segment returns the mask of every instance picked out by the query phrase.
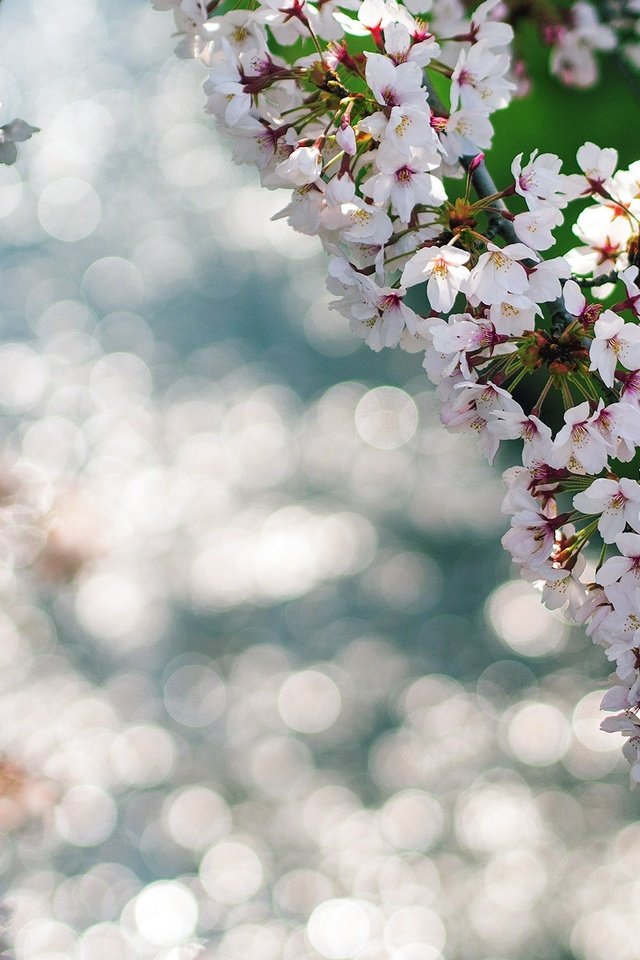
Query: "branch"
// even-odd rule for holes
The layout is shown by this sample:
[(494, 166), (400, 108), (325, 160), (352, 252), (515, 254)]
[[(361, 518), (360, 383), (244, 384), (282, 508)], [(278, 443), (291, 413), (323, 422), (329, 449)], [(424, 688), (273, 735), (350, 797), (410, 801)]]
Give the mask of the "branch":
[(591, 288), (602, 286), (611, 283), (616, 283), (619, 279), (619, 274), (615, 271), (611, 271), (610, 273), (601, 275), (596, 278), (589, 278), (574, 276), (571, 277), (580, 287)]

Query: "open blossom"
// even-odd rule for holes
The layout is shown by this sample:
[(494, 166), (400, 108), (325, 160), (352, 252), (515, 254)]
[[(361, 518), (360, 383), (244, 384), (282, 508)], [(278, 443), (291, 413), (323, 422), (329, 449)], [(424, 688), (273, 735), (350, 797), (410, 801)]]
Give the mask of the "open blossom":
[(632, 667), (633, 659), (628, 656), (634, 647), (637, 647), (640, 640), (640, 588), (634, 580), (607, 585), (604, 589), (607, 600), (612, 606), (612, 610), (603, 621), (599, 628), (599, 633), (611, 644), (606, 653), (609, 658), (618, 662), (618, 670), (622, 667), (621, 676), (628, 675), (627, 671)]
[(460, 156), (467, 155), (473, 155), (490, 146), (493, 135), (493, 126), (485, 113), (462, 108), (451, 112), (441, 131), (441, 145), (450, 163), (455, 163)]
[(353, 200), (342, 204), (335, 213), (328, 215), (325, 219), (325, 224), (328, 229), (340, 229), (341, 233), (345, 240), (355, 242), (365, 242), (373, 244), (384, 244), (392, 234), (393, 229), (391, 221), (387, 214), (381, 209), (368, 205), (355, 196)]
[(502, 248), (489, 242), (487, 252), (481, 255), (476, 266), (471, 273), (466, 289), (473, 301), (492, 305), (510, 294), (523, 294), (527, 291), (529, 284), (527, 273), (521, 261), (526, 260), (533, 261), (537, 259), (536, 254), (523, 244), (510, 244)]
[(438, 247), (428, 247), (424, 248), (411, 257), (405, 266), (402, 275), (402, 283), (406, 288), (421, 282), (427, 281), (427, 295), (432, 308), (437, 311), (448, 312), (452, 307), (455, 299), (469, 275), (468, 269), (464, 266), (471, 256), (468, 252), (449, 245)]
[(611, 451), (615, 459), (628, 463), (634, 457), (636, 448), (640, 445), (640, 410), (629, 403), (625, 402), (613, 403), (605, 406), (604, 401), (600, 400), (591, 422), (592, 427), (598, 432)]
[(427, 349), (424, 366), (433, 382), (435, 374), (437, 378), (434, 382), (439, 382), (442, 375), (451, 375), (458, 367), (466, 379), (474, 379), (468, 362), (467, 354), (486, 349), (493, 350), (504, 338), (500, 337), (491, 323), (477, 322), (470, 314), (450, 315), (448, 322), (440, 319), (434, 321), (430, 331), (433, 349)]
[(597, 474), (606, 466), (609, 450), (602, 437), (593, 425), (594, 414), (590, 414), (589, 405), (586, 401), (566, 411), (564, 417), (565, 425), (559, 432), (554, 441), (554, 466), (558, 467), (562, 466), (575, 473)]
[(516, 215), (513, 221), (514, 230), (519, 240), (529, 247), (537, 251), (549, 249), (556, 242), (551, 231), (563, 222), (563, 217), (559, 210), (552, 206), (540, 208)]
[(387, 120), (382, 116), (383, 122), (380, 128), (380, 134), (392, 148), (406, 156), (410, 155), (412, 151), (419, 149), (426, 151), (435, 164), (438, 158), (439, 145), (436, 134), (429, 121), (428, 108), (424, 105), (413, 106), (409, 104), (404, 104), (392, 107)]
[(512, 410), (518, 406), (508, 392), (490, 382), (486, 384), (477, 384), (464, 381), (454, 385), (457, 396), (451, 404), (440, 403), (440, 417), (447, 429), (453, 431), (472, 431), (478, 436), (479, 448), (491, 464), (499, 448), (499, 437), (490, 429), (495, 412), (501, 410)]
[(441, 180), (427, 172), (435, 166), (428, 157), (421, 157), (417, 152), (408, 158), (383, 142), (376, 154), (376, 165), (379, 172), (375, 174), (362, 184), (362, 192), (367, 196), (371, 196), (376, 204), (383, 204), (390, 201), (393, 212), (399, 216), (403, 223), (408, 223), (415, 206), (422, 203), (426, 204), (441, 205), (447, 197)]
[(565, 180), (565, 189), (571, 196), (582, 196), (602, 193), (609, 182), (615, 171), (618, 160), (618, 151), (612, 148), (601, 148), (591, 142), (587, 142), (578, 149), (576, 158), (582, 174), (569, 174)]
[(502, 545), (512, 554), (514, 561), (535, 569), (549, 560), (555, 541), (555, 534), (559, 525), (555, 517), (550, 516), (539, 510), (537, 502), (531, 497), (531, 506), (527, 509), (520, 510), (513, 516), (510, 529), (502, 538)]
[(489, 428), (501, 439), (514, 439), (519, 438), (524, 441), (522, 454), (524, 466), (530, 466), (538, 462), (549, 463), (553, 456), (553, 446), (551, 436), (551, 429), (535, 415), (526, 415), (519, 405), (516, 410), (494, 411), (494, 421)]
[(562, 567), (550, 560), (545, 561), (533, 569), (522, 567), (521, 572), (524, 579), (529, 580), (541, 591), (543, 604), (549, 609), (558, 610), (568, 605), (567, 615), (573, 618), (585, 598), (585, 589), (580, 579), (586, 566), (585, 557), (581, 554), (576, 557), (576, 562), (569, 568)]
[(367, 53), (366, 80), (378, 103), (390, 108), (395, 106), (406, 105), (421, 106), (426, 104), (426, 92), (421, 84), (422, 78), (420, 67), (414, 62), (407, 62), (396, 65), (390, 58), (379, 54)]
[(529, 163), (523, 167), (522, 162), (523, 155), (519, 154), (512, 163), (511, 170), (515, 180), (515, 189), (525, 200), (530, 210), (538, 209), (546, 204), (550, 204), (559, 207), (567, 206), (563, 191), (564, 179), (560, 173), (561, 161), (557, 155), (547, 153), (539, 155), (535, 150), (530, 158)]
[(407, 290), (400, 288), (380, 287), (367, 276), (358, 275), (357, 283), (362, 299), (353, 302), (350, 309), (352, 319), (351, 328), (357, 335), (362, 337), (373, 350), (378, 351), (385, 347), (393, 347), (397, 345), (404, 330), (408, 329), (411, 334), (417, 331), (418, 316), (402, 302)]
[(586, 514), (600, 514), (598, 529), (605, 543), (613, 543), (617, 536), (623, 532), (627, 524), (640, 534), (640, 484), (626, 477), (619, 480), (600, 478), (594, 481), (588, 489), (576, 495), (573, 499), (574, 508)]
[(605, 51), (614, 49), (616, 45), (616, 36), (613, 30), (600, 22), (597, 12), (589, 3), (578, 0), (571, 8), (571, 22), (568, 28), (557, 32), (556, 42), (551, 57), (551, 69), (565, 84), (581, 88), (588, 88), (596, 82), (598, 74), (597, 63), (592, 51)]
[(414, 34), (417, 42), (413, 42), (412, 33), (406, 23), (396, 21), (387, 25), (384, 30), (384, 48), (386, 53), (397, 64), (408, 61), (417, 63), (422, 69), (433, 59), (439, 55), (440, 48), (433, 35), (423, 30), (419, 39), (417, 25)]
[(514, 86), (505, 76), (509, 68), (509, 59), (504, 53), (497, 56), (492, 53), (486, 41), (479, 41), (468, 50), (462, 49), (452, 74), (451, 97), (451, 109), (456, 109), (460, 103), (466, 108), (483, 110), (488, 107), (493, 111), (507, 104)]
[(623, 319), (610, 310), (605, 310), (594, 324), (595, 337), (590, 346), (591, 370), (597, 370), (607, 386), (611, 387), (614, 381), (616, 366), (619, 361), (629, 369), (640, 367), (640, 327), (630, 323), (625, 323)]

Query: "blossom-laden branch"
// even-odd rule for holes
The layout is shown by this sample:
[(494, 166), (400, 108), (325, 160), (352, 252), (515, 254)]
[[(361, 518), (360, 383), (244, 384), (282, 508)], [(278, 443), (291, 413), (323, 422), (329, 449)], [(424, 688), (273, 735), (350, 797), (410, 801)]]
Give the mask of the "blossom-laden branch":
[[(615, 665), (615, 682), (603, 706), (618, 713), (604, 727), (624, 732), (634, 781), (640, 778), (640, 483), (626, 473), (640, 443), (640, 290), (637, 284), (640, 255), (640, 162), (616, 174), (617, 151), (586, 143), (577, 153), (578, 173), (563, 175), (559, 157), (550, 153), (515, 156), (507, 184), (495, 185), (483, 157), (493, 141), (492, 113), (507, 106), (518, 87), (512, 62), (513, 27), (496, 17), (505, 6), (486, 0), (470, 13), (455, 0), (322, 0), (247, 0), (246, 6), (205, 4), (203, 0), (154, 0), (156, 9), (172, 9), (181, 35), (179, 54), (197, 57), (209, 67), (206, 110), (216, 117), (239, 163), (254, 163), (266, 188), (290, 188), (291, 200), (279, 214), (297, 231), (318, 237), (330, 256), (328, 286), (352, 330), (374, 350), (395, 347), (422, 354), (425, 371), (436, 387), (441, 419), (449, 430), (476, 433), (482, 453), (492, 462), (503, 439), (522, 440), (522, 464), (507, 471), (504, 510), (512, 519), (503, 541), (526, 578), (541, 587), (543, 603), (584, 624)], [(578, 204), (582, 206), (574, 228), (582, 245), (563, 256), (552, 256), (555, 230)], [(572, 51), (589, 65), (600, 34), (596, 28)], [(600, 566), (587, 575), (584, 549), (595, 538), (602, 542)], [(613, 306), (585, 298), (580, 286), (615, 295)], [(562, 415), (547, 399), (555, 392)], [(569, 42), (558, 26), (558, 42)]]

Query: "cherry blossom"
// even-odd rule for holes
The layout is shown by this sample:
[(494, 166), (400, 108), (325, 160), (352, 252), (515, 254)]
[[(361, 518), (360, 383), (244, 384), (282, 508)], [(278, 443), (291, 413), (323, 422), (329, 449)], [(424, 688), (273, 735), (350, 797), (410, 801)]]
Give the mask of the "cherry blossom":
[(434, 310), (446, 312), (450, 310), (458, 293), (469, 276), (469, 272), (465, 265), (471, 256), (468, 252), (449, 245), (439, 247), (427, 247), (417, 252), (405, 265), (402, 275), (402, 282), (404, 286), (410, 287), (422, 281), (427, 281), (427, 295), (431, 306)]
[(613, 543), (618, 535), (622, 534), (627, 524), (638, 534), (640, 530), (640, 484), (628, 478), (617, 479), (597, 478), (588, 489), (574, 496), (573, 501), (574, 508), (586, 514), (599, 514), (598, 529), (605, 543)]
[(640, 366), (640, 328), (630, 323), (625, 323), (623, 319), (610, 310), (605, 310), (594, 324), (594, 338), (591, 343), (590, 352), (591, 363), (589, 369), (598, 371), (604, 383), (609, 387), (613, 386), (616, 365), (620, 360), (628, 369), (634, 369)]

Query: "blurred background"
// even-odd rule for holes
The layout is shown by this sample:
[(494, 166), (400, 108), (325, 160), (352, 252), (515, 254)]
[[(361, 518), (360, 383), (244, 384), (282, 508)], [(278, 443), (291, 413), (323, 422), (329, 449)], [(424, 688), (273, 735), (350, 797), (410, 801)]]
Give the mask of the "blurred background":
[[(618, 737), (599, 733), (598, 705), (608, 668), (601, 651), (542, 607), (530, 586), (515, 580), (498, 541), (505, 528), (500, 469), (486, 466), (469, 438), (445, 434), (416, 356), (369, 352), (328, 309), (319, 245), (268, 219), (287, 202), (285, 194), (262, 191), (252, 170), (231, 166), (228, 148), (202, 113), (202, 67), (173, 57), (172, 19), (143, 0), (3, 0), (0, 9), (2, 123), (18, 115), (42, 128), (13, 168), (0, 168), (1, 295), (0, 421), (0, 851), (5, 955), (16, 960), (427, 960), (637, 960), (637, 916), (640, 905), (640, 804), (629, 788)], [(634, 159), (628, 118), (638, 107), (614, 76), (594, 94), (568, 94), (545, 77), (545, 52), (534, 53), (535, 95), (497, 119), (496, 177), (505, 176), (513, 153), (537, 148), (570, 154), (587, 138), (620, 147), (624, 163)]]

